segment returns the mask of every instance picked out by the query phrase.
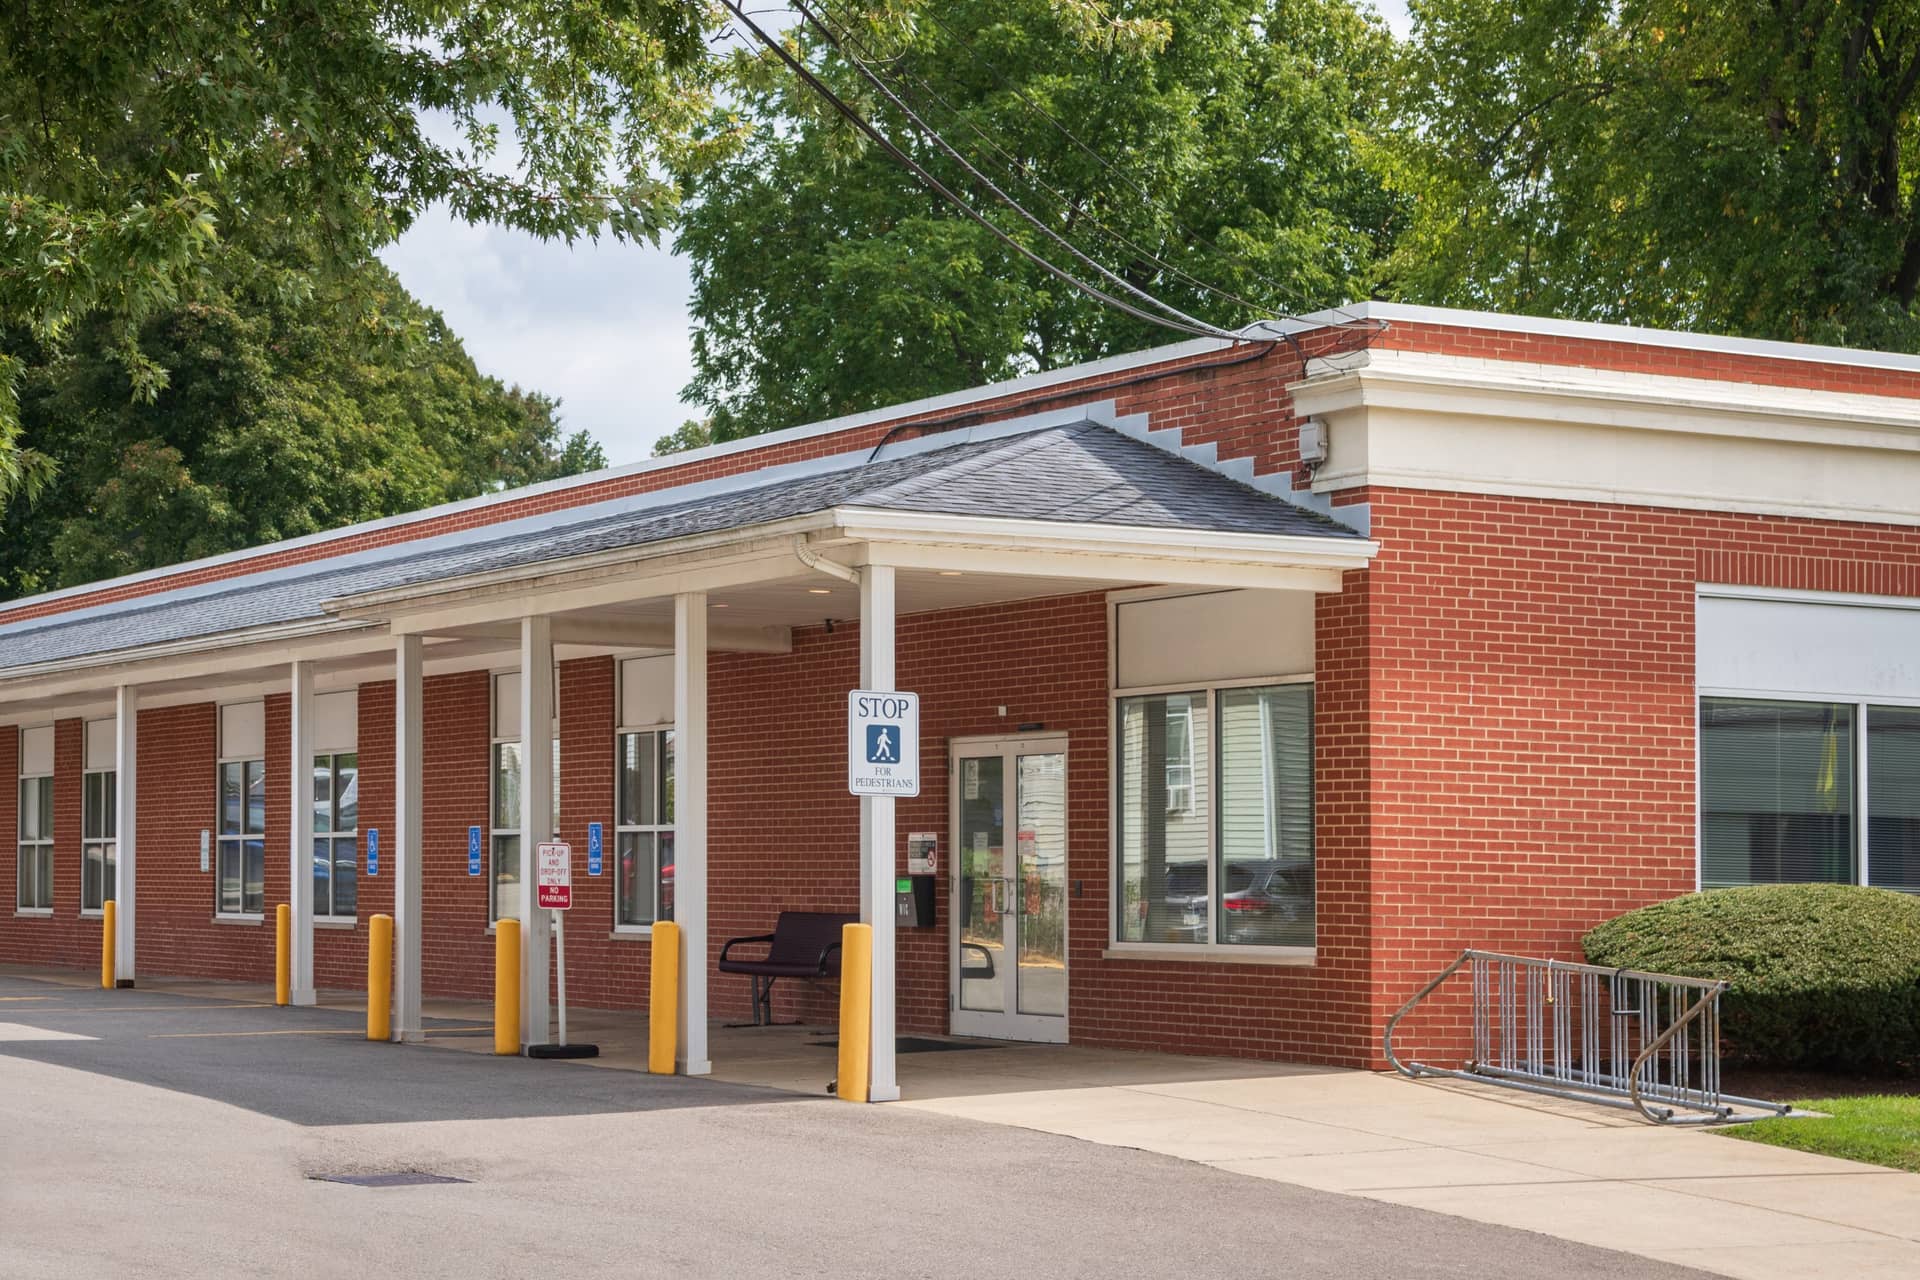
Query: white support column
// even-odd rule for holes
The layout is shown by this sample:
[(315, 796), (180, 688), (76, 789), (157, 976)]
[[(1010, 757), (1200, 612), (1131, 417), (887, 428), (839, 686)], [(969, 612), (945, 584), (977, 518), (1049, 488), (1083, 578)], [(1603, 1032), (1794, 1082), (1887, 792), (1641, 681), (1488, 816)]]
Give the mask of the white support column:
[(415, 1043), (423, 1038), (421, 1015), (422, 896), (423, 716), (423, 643), (418, 635), (399, 636), (395, 648), (394, 815), (391, 852), (395, 879), (395, 958), (392, 1039)]
[(521, 812), (519, 870), (519, 913), (522, 943), (522, 1044), (547, 1044), (550, 1033), (551, 926), (549, 912), (536, 906), (536, 845), (553, 838), (553, 699), (554, 665), (550, 618), (543, 615), (522, 618), (520, 652)]
[(705, 593), (684, 593), (675, 596), (674, 702), (675, 712), (674, 771), (675, 876), (674, 917), (680, 927), (683, 946), (678, 1034), (679, 1070), (686, 1075), (705, 1075), (711, 1072), (708, 1044), (708, 890), (707, 661), (708, 601)]
[(136, 904), (136, 844), (138, 827), (137, 790), (137, 742), (138, 690), (135, 686), (121, 685), (116, 688), (116, 727), (115, 746), (117, 845), (114, 897), (116, 902), (115, 985), (132, 986), (135, 980)]
[(290, 1005), (307, 1007), (316, 1003), (313, 966), (314, 910), (313, 831), (314, 786), (312, 733), (313, 725), (314, 671), (311, 661), (292, 661), (290, 678), (289, 833), (291, 929)]
[[(896, 1073), (895, 1006), (895, 922), (894, 901), (896, 825), (894, 796), (862, 796), (861, 801), (861, 917), (873, 930), (869, 1101), (895, 1101), (899, 1096)], [(895, 691), (895, 572), (892, 566), (868, 565), (861, 572), (860, 672), (861, 688), (876, 691)]]

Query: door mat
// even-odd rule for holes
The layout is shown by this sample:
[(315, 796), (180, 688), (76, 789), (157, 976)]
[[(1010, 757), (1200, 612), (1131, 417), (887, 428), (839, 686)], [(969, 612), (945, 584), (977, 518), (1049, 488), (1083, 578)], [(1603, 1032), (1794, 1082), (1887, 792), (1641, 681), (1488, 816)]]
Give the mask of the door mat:
[[(905, 1054), (968, 1050), (1004, 1047), (994, 1043), (939, 1040), (920, 1037), (897, 1037), (896, 1042), (896, 1054)], [(808, 1041), (811, 1046), (817, 1047), (838, 1048), (838, 1037)]]

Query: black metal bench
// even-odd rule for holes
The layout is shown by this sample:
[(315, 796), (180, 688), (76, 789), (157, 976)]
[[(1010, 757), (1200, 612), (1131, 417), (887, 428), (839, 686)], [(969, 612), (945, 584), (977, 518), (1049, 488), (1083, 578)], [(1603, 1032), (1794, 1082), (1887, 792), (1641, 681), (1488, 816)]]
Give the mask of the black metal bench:
[[(776, 979), (786, 977), (819, 980), (839, 977), (843, 925), (859, 922), (856, 914), (802, 911), (781, 911), (772, 933), (729, 939), (724, 945), (716, 967), (720, 972), (750, 975), (753, 981), (754, 1026), (771, 1025), (771, 986)], [(734, 958), (730, 954), (737, 945), (769, 944), (765, 956)]]

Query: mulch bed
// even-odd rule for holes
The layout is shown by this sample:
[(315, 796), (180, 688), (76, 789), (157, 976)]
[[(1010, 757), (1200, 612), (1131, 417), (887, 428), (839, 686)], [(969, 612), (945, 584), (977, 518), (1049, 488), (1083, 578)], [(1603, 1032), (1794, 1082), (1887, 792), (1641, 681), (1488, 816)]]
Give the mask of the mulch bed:
[(1729, 1093), (1768, 1100), (1783, 1101), (1873, 1095), (1920, 1095), (1920, 1074), (1886, 1075), (1864, 1075), (1806, 1070), (1746, 1068), (1729, 1065), (1724, 1069), (1722, 1088)]

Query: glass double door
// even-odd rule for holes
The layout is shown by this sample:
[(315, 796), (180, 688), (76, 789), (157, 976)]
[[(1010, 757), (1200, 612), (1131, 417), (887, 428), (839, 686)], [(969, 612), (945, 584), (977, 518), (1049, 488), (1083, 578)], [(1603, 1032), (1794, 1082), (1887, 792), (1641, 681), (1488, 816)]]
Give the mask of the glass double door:
[(1036, 735), (1032, 737), (954, 742), (951, 750), (953, 939), (952, 970), (952, 1032), (957, 1035), (1064, 1043), (1067, 1039), (1067, 817), (1066, 738)]

